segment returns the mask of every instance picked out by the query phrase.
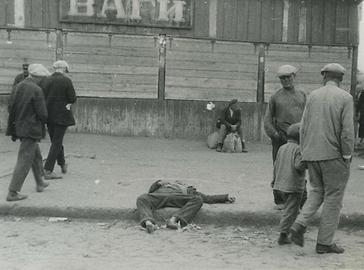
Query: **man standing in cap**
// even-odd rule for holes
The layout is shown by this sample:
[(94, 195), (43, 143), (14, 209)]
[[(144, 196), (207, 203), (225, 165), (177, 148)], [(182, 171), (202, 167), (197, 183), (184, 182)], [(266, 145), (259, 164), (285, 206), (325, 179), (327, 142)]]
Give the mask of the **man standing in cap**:
[(28, 69), (29, 65), (30, 64), (25, 63), (23, 65), (22, 64), (23, 72), (17, 75), (14, 80), (13, 85), (14, 88), (18, 83), (22, 81), (26, 78), (28, 77), (29, 73)]
[[(266, 134), (270, 137), (272, 146), (272, 153), (273, 163), (275, 162), (278, 150), (283, 144), (287, 143), (287, 130), (290, 125), (300, 122), (306, 102), (306, 95), (303, 91), (295, 89), (294, 84), (294, 79), (298, 70), (290, 65), (282, 65), (277, 72), (277, 76), (280, 80), (282, 88), (272, 95), (269, 101), (264, 120), (264, 127)], [(277, 209), (282, 209), (284, 202), (284, 200), (278, 191), (273, 190), (274, 199)], [(271, 186), (275, 185), (272, 181)]]
[(340, 65), (335, 63), (325, 65), (321, 71), (324, 82), (324, 86), (311, 92), (308, 98), (302, 120), (302, 124), (300, 132), (301, 143), (302, 159), (307, 162), (308, 169), (312, 188), (305, 205), (291, 228), (292, 241), (298, 245), (304, 246), (304, 233), (309, 220), (317, 211), (322, 204), (323, 206), (317, 240), (316, 252), (320, 254), (325, 253), (343, 253), (344, 249), (332, 242), (339, 222), (340, 210), (341, 210), (345, 187), (349, 178), (351, 157), (354, 145), (353, 99), (349, 93), (339, 87), (345, 73), (345, 69)]
[(60, 60), (54, 63), (53, 67), (56, 71), (42, 83), (42, 85), (46, 101), (46, 105), (48, 110), (48, 116), (47, 127), (51, 142), (51, 146), (44, 166), (45, 174), (45, 179), (59, 179), (63, 177), (53, 172), (56, 160), (61, 169), (62, 173), (67, 173), (67, 163), (65, 162), (63, 142), (63, 139), (68, 126), (76, 125), (71, 109), (71, 105), (76, 102), (76, 96), (72, 81), (64, 73), (68, 73), (69, 67), (66, 61)]
[(216, 151), (220, 152), (222, 151), (223, 141), (228, 132), (238, 132), (242, 143), (242, 152), (247, 152), (245, 145), (245, 141), (243, 136), (243, 132), (241, 120), (241, 110), (239, 109), (238, 100), (234, 99), (229, 102), (227, 107), (222, 111), (221, 116), (218, 120), (216, 125), (218, 129), (218, 142), (217, 146)]
[(19, 193), (30, 169), (32, 169), (36, 183), (36, 188), (37, 192), (41, 192), (49, 185), (42, 178), (42, 158), (38, 143), (45, 135), (44, 123), (46, 122), (48, 116), (42, 89), (37, 85), (44, 76), (50, 75), (49, 71), (41, 64), (31, 64), (29, 67), (29, 76), (21, 82), (17, 84), (11, 94), (9, 102), (9, 117), (6, 135), (11, 137), (13, 141), (19, 138), (21, 142), (19, 150), (17, 161), (9, 187), (9, 192), (7, 196), (7, 201), (17, 201), (28, 197)]

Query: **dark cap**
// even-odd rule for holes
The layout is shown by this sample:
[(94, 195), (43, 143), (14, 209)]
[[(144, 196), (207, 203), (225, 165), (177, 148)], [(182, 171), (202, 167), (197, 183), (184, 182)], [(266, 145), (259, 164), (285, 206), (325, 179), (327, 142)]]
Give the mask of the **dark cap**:
[(301, 125), (300, 123), (297, 123), (290, 125), (287, 130), (287, 137), (291, 139), (298, 140), (299, 140), (300, 127)]
[(237, 99), (233, 99), (231, 100), (230, 100), (228, 104), (229, 106), (229, 107), (239, 102), (238, 101)]
[(22, 66), (23, 69), (27, 70), (29, 66), (30, 65), (26, 63), (25, 62)]

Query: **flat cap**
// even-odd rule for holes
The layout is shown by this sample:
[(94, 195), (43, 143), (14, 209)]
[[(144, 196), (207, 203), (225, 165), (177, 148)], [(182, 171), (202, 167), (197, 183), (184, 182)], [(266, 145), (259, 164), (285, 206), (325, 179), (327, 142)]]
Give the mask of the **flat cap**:
[(238, 100), (237, 99), (233, 99), (229, 101), (228, 105), (231, 106), (234, 104), (238, 103)]
[(293, 74), (295, 75), (297, 72), (297, 68), (291, 65), (283, 65), (279, 67), (277, 71), (277, 77), (288, 76), (292, 75)]
[(296, 139), (297, 140), (299, 139), (300, 127), (301, 126), (300, 122), (293, 124), (289, 126), (287, 130), (287, 134), (288, 138)]
[(328, 63), (330, 64), (326, 64), (321, 70), (321, 74), (323, 74), (325, 72), (331, 72), (340, 74), (344, 75), (345, 73), (345, 68), (339, 64), (337, 63)]
[(69, 69), (69, 66), (67, 62), (63, 60), (59, 60), (53, 63), (53, 68), (56, 69), (60, 69), (62, 68)]
[(41, 64), (30, 64), (28, 68), (28, 70), (29, 74), (33, 76), (37, 76), (42, 77), (51, 75), (47, 68), (46, 68)]

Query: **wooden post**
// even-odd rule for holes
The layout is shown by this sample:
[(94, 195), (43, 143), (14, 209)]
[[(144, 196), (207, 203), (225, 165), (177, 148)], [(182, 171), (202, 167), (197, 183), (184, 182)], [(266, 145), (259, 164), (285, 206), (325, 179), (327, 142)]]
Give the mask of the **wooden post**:
[(63, 33), (62, 29), (56, 29), (56, 60), (63, 60)]
[(257, 135), (258, 135), (261, 141), (262, 137), (262, 130), (264, 110), (264, 94), (265, 72), (265, 44), (261, 43), (257, 45), (258, 47), (258, 71), (257, 78), (258, 76), (257, 85), (257, 94), (256, 99), (258, 107), (257, 131)]
[(356, 93), (357, 81), (357, 76), (358, 58), (358, 46), (356, 45), (352, 47), (352, 59), (351, 76), (351, 85), (350, 92), (353, 97), (355, 97)]
[(158, 99), (164, 100), (165, 98), (165, 84), (166, 64), (166, 35), (164, 34), (160, 34), (159, 37), (159, 62), (158, 81)]

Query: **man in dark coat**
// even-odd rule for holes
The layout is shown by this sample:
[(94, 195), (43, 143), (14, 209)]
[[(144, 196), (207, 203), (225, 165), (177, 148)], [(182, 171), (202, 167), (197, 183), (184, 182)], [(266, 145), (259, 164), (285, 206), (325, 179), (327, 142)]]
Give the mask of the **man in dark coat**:
[(216, 150), (218, 152), (222, 152), (223, 141), (229, 132), (236, 132), (239, 134), (242, 144), (242, 152), (247, 152), (245, 147), (245, 143), (241, 119), (241, 110), (239, 109), (238, 100), (234, 99), (229, 102), (227, 107), (223, 110), (220, 117), (217, 122), (218, 134), (219, 134), (218, 138), (218, 142)]
[(17, 138), (21, 141), (16, 165), (12, 177), (9, 187), (9, 192), (7, 196), (7, 201), (16, 201), (24, 199), (28, 197), (19, 193), (30, 169), (32, 169), (37, 186), (36, 190), (41, 193), (48, 184), (42, 180), (43, 173), (42, 170), (42, 158), (38, 143), (45, 135), (44, 123), (46, 122), (48, 116), (42, 89), (37, 85), (44, 76), (50, 75), (49, 71), (43, 66), (39, 64), (31, 64), (29, 67), (29, 76), (21, 82), (15, 86), (11, 94), (8, 107), (9, 113), (8, 125), (6, 135), (11, 137), (14, 142)]
[(42, 82), (42, 86), (48, 111), (48, 116), (47, 127), (51, 142), (51, 146), (44, 167), (46, 179), (58, 179), (62, 177), (53, 172), (56, 160), (61, 169), (62, 173), (67, 173), (67, 163), (65, 162), (63, 140), (66, 131), (69, 126), (75, 125), (75, 121), (71, 109), (71, 105), (76, 102), (76, 96), (72, 81), (64, 73), (68, 73), (69, 67), (66, 61), (60, 60), (52, 64), (55, 71), (52, 75)]
[(14, 88), (18, 83), (22, 81), (26, 78), (28, 77), (29, 73), (28, 69), (29, 65), (30, 64), (25, 63), (23, 65), (22, 64), (23, 72), (17, 75), (14, 80), (13, 85)]
[(148, 233), (154, 232), (157, 228), (152, 211), (167, 207), (181, 208), (167, 221), (167, 227), (171, 229), (177, 229), (185, 226), (193, 219), (204, 203), (212, 204), (215, 203), (231, 203), (235, 202), (235, 198), (231, 197), (227, 194), (217, 195), (206, 195), (197, 191), (195, 187), (187, 185), (179, 181), (168, 181), (158, 180), (151, 185), (149, 192), (138, 197), (136, 202), (140, 217), (140, 223), (143, 228), (145, 228)]

